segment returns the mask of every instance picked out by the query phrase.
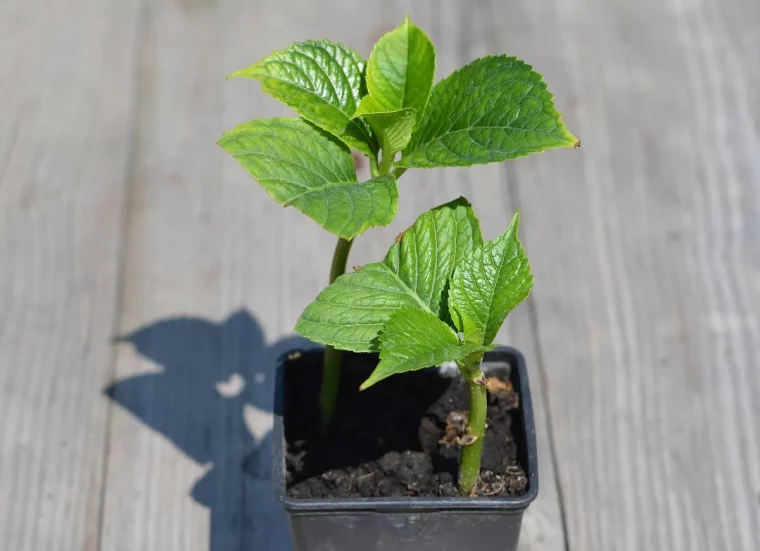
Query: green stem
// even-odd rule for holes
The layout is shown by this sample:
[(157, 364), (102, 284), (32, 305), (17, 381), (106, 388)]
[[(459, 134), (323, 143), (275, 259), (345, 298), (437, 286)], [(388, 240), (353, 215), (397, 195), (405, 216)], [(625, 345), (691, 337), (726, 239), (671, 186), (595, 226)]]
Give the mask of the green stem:
[(371, 156), (373, 157), (370, 157), (370, 171), (372, 178), (376, 177), (380, 175), (378, 163), (377, 159), (375, 156)]
[(466, 438), (475, 438), (472, 442), (462, 446), (460, 457), (459, 488), (462, 493), (470, 495), (479, 479), (487, 412), (487, 392), (482, 372), (480, 368), (480, 357), (467, 357), (464, 362), (458, 362), (461, 374), (467, 379), (469, 390), (469, 412)]
[[(323, 427), (328, 426), (334, 415), (339, 388), (342, 352), (330, 346), (326, 346), (324, 358), (322, 378), (319, 401), (320, 415)], [(330, 275), (330, 285), (340, 276), (345, 273), (347, 260), (353, 241), (339, 238), (334, 252)]]
[[(331, 422), (335, 412), (340, 383), (342, 352), (328, 345), (325, 349), (323, 364), (323, 369), (319, 400), (320, 417), (323, 427), (327, 427)], [(330, 279), (330, 285), (341, 275), (345, 273), (347, 260), (353, 241), (340, 238), (335, 249), (331, 268)], [(394, 156), (385, 146), (382, 152), (382, 157), (379, 167), (376, 156), (370, 157), (370, 170), (372, 177), (375, 177), (386, 174), (390, 171)], [(394, 175), (400, 176), (406, 169), (397, 169)]]
[(382, 157), (380, 163), (379, 169), (378, 171), (380, 175), (384, 175), (389, 172), (393, 162), (394, 156), (391, 152), (389, 148), (384, 145), (382, 151)]

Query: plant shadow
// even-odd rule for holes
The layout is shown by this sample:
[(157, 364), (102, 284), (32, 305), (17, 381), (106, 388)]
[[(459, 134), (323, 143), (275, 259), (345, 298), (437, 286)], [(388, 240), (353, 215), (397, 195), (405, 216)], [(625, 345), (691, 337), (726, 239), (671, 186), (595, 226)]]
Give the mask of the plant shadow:
[(275, 497), (271, 477), (272, 453), (271, 430), (277, 358), (290, 348), (313, 348), (315, 344), (298, 337), (288, 337), (267, 345), (260, 323), (246, 310), (242, 308), (220, 322), (194, 317), (176, 317), (157, 321), (118, 338), (119, 342), (130, 343), (140, 355), (154, 362), (161, 369), (113, 382), (104, 391), (109, 399), (123, 407), (148, 427), (168, 438), (180, 451), (200, 465), (206, 466), (206, 472), (191, 488), (190, 497), (210, 510), (209, 551), (289, 551), (291, 546), (285, 514)]

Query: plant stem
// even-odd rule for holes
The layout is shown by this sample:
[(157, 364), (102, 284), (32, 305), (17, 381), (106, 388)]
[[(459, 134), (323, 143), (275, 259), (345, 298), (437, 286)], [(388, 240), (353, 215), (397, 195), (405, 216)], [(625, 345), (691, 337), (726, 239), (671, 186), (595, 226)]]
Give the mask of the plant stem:
[(397, 179), (406, 172), (407, 168), (403, 167), (398, 167), (394, 169), (393, 174), (395, 177)]
[[(328, 345), (325, 348), (322, 377), (319, 400), (320, 416), (323, 428), (329, 425), (335, 413), (337, 398), (340, 382), (342, 352)], [(345, 273), (347, 260), (353, 241), (339, 238), (334, 252), (329, 283), (331, 284), (341, 275)], [(375, 156), (370, 157), (370, 170), (372, 177), (387, 174), (390, 170), (395, 156), (384, 146), (382, 152), (382, 157), (379, 166)], [(396, 169), (394, 174), (397, 178), (407, 169)]]
[(487, 412), (487, 392), (482, 371), (480, 369), (480, 361), (482, 354), (475, 357), (471, 356), (458, 363), (460, 371), (467, 381), (469, 388), (469, 411), (466, 438), (475, 438), (473, 441), (462, 446), (460, 457), (459, 488), (462, 493), (471, 494), (479, 478), (484, 437)]
[(389, 148), (384, 145), (382, 151), (382, 157), (380, 163), (379, 169), (378, 171), (380, 175), (384, 175), (389, 172), (393, 162), (394, 156)]
[[(329, 425), (334, 415), (339, 388), (342, 352), (326, 345), (325, 351), (319, 401), (320, 415), (323, 428)], [(345, 272), (348, 257), (353, 241), (339, 238), (334, 252), (330, 275), (330, 285)]]

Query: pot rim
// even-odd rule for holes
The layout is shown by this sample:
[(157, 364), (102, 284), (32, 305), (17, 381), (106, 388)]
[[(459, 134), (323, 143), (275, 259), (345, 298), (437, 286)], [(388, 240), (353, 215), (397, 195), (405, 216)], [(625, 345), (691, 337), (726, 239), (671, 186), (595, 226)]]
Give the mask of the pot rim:
[[(273, 484), (276, 496), (289, 513), (328, 514), (342, 512), (380, 512), (384, 513), (454, 511), (523, 512), (538, 494), (538, 467), (534, 417), (525, 358), (519, 350), (511, 347), (499, 347), (485, 354), (484, 363), (506, 362), (516, 369), (522, 414), (522, 428), (526, 450), (528, 479), (528, 490), (521, 495), (514, 497), (434, 497), (372, 498), (330, 498), (308, 499), (289, 497), (285, 490), (284, 422), (281, 408), (276, 407), (272, 432), (273, 444)], [(275, 391), (275, 404), (282, 404), (285, 366), (293, 354), (310, 355), (323, 355), (324, 347), (303, 349), (298, 348), (285, 352), (278, 358)]]

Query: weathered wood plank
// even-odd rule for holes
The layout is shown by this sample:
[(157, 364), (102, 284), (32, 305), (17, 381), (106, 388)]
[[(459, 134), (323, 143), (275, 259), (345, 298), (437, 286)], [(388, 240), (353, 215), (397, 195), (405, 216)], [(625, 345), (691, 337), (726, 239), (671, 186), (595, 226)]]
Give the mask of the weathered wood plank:
[(532, 60), (548, 77), (569, 125), (583, 140), (584, 149), (529, 159), (511, 167), (523, 213), (526, 242), (538, 279), (534, 298), (567, 518), (570, 549), (754, 550), (760, 548), (760, 454), (758, 432), (760, 379), (757, 370), (760, 252), (757, 241), (760, 204), (760, 166), (758, 130), (757, 29), (760, 24), (760, 8), (750, 2), (607, 2), (592, 0), (580, 3), (528, 2), (499, 20), (512, 52)]
[(69, 1), (46, 2), (4, 1), (0, 7), (0, 174), (0, 528), (0, 548), (17, 551), (59, 550), (96, 550), (98, 545), (108, 405), (99, 392), (111, 377), (111, 335), (116, 308), (124, 192), (129, 170), (132, 125), (135, 39), (138, 15), (137, 2)]

